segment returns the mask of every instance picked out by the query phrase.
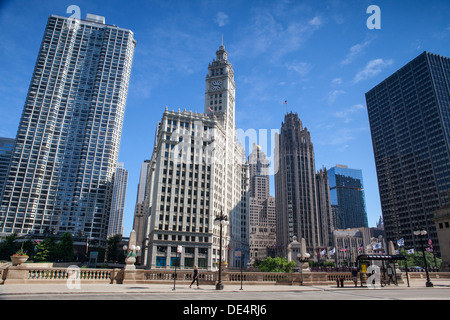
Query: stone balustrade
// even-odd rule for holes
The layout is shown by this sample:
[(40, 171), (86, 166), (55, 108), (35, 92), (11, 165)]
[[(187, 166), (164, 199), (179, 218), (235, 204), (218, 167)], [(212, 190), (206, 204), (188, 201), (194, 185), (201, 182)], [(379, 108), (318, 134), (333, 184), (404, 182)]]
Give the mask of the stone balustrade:
[(30, 264), (24, 264), (26, 265), (13, 266), (3, 269), (0, 274), (0, 283), (7, 284), (57, 283), (66, 283), (69, 279), (69, 277), (74, 280), (78, 280), (82, 283), (112, 283), (112, 282), (118, 269), (93, 269), (69, 267), (70, 268), (55, 268), (51, 267), (47, 268), (39, 267), (34, 267)]
[[(11, 284), (66, 283), (71, 279), (77, 280), (81, 283), (108, 283), (112, 284), (133, 283), (149, 284), (154, 283), (173, 283), (175, 274), (175, 270), (155, 269), (149, 270), (139, 269), (128, 271), (124, 269), (94, 269), (73, 267), (63, 268), (36, 266), (32, 264), (23, 264), (16, 266), (7, 266), (0, 268), (0, 284)], [(343, 277), (345, 284), (353, 284), (351, 272), (314, 272), (292, 273), (249, 272), (231, 271), (225, 269), (222, 273), (222, 283), (227, 284), (238, 284), (242, 281), (246, 285), (270, 284), (277, 285), (336, 285), (336, 280)], [(199, 282), (204, 285), (214, 285), (218, 280), (218, 271), (199, 270)], [(193, 270), (176, 270), (176, 283), (189, 284), (192, 280)], [(431, 278), (443, 278), (450, 279), (450, 272), (430, 273)], [(410, 278), (425, 278), (425, 272), (409, 273)], [(399, 283), (405, 283), (404, 274), (397, 274)]]
[(34, 280), (66, 280), (73, 274), (73, 278), (79, 279), (83, 281), (91, 281), (96, 283), (101, 282), (105, 282), (109, 283), (111, 280), (111, 275), (114, 270), (106, 269), (89, 269), (79, 268), (71, 271), (67, 268), (62, 269), (60, 268), (49, 268), (47, 269), (35, 268), (28, 269), (27, 280), (31, 281)]

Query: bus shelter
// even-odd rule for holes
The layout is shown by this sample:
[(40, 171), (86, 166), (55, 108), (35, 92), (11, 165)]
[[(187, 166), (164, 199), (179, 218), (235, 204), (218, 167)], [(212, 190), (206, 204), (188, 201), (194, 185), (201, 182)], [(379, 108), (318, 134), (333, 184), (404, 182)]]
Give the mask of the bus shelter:
[[(394, 283), (397, 284), (396, 263), (398, 261), (405, 261), (406, 277), (409, 288), (408, 267), (406, 261), (406, 257), (402, 255), (384, 255), (368, 254), (358, 255), (357, 259), (359, 266), (361, 285), (366, 283), (368, 276), (370, 276), (367, 272), (369, 266), (374, 264), (374, 262), (381, 262), (381, 266), (382, 278), (385, 282), (387, 278), (389, 282), (392, 276)], [(388, 269), (391, 268), (391, 270)]]

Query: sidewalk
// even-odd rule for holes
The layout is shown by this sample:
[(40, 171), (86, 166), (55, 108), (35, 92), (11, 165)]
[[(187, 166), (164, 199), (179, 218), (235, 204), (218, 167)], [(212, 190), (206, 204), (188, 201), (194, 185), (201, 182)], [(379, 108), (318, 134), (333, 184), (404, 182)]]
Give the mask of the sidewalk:
[[(30, 295), (63, 294), (78, 294), (83, 293), (96, 294), (119, 293), (123, 294), (144, 293), (185, 293), (196, 293), (217, 292), (214, 285), (201, 285), (198, 290), (194, 285), (191, 289), (187, 284), (182, 283), (175, 286), (175, 292), (173, 289), (173, 284), (165, 283), (163, 284), (80, 284), (80, 288), (71, 288), (65, 284), (36, 284), (28, 285), (20, 284), (0, 285), (0, 300), (2, 295)], [(243, 285), (243, 290), (240, 290), (241, 286), (235, 284), (231, 285), (225, 284), (223, 292), (293, 292), (333, 290), (341, 290), (356, 289), (367, 290), (367, 288), (358, 286), (348, 285), (342, 288), (335, 285), (309, 286), (269, 285)], [(446, 288), (450, 289), (450, 279), (437, 279), (432, 281), (436, 288)], [(418, 288), (425, 287), (425, 279), (415, 279), (410, 282), (410, 288)], [(406, 283), (397, 286), (393, 285), (382, 287), (381, 290), (405, 290), (409, 289)]]

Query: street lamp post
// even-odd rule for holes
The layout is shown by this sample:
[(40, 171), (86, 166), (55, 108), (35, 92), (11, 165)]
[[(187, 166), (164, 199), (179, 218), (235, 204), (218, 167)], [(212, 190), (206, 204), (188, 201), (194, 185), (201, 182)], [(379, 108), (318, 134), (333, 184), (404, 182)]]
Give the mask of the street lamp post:
[(216, 290), (223, 290), (224, 287), (222, 283), (221, 273), (222, 265), (222, 227), (223, 225), (227, 225), (229, 224), (228, 219), (228, 217), (221, 212), (221, 214), (215, 218), (214, 223), (215, 224), (220, 226), (220, 234), (219, 241), (220, 239), (219, 250), (219, 271), (218, 282), (216, 285)]
[(413, 231), (413, 233), (415, 236), (419, 236), (421, 245), (424, 262), (424, 265), (427, 279), (426, 283), (426, 287), (433, 287), (433, 283), (430, 280), (429, 274), (428, 271), (428, 267), (425, 255), (425, 251), (424, 249), (422, 237), (425, 235), (427, 235), (427, 231), (423, 228), (421, 227), (417, 227), (417, 229)]

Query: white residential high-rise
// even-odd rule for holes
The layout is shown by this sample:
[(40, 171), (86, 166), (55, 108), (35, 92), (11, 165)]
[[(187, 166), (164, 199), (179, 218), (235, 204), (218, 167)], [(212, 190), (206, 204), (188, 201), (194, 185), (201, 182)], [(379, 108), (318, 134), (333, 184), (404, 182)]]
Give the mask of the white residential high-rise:
[(122, 162), (118, 162), (115, 173), (114, 178), (114, 184), (111, 205), (110, 217), (109, 218), (108, 237), (116, 235), (120, 235), (123, 236), (123, 220), (125, 205), (127, 187), (128, 175), (128, 171), (124, 169), (124, 165)]
[(244, 160), (246, 154), (242, 145), (237, 144), (235, 124), (235, 92), (234, 73), (231, 65), (227, 59), (227, 53), (223, 44), (216, 53), (216, 59), (209, 65), (206, 80), (205, 105), (205, 113), (199, 113), (184, 111), (170, 111), (166, 108), (156, 134), (155, 144), (150, 164), (144, 205), (146, 212), (146, 241), (144, 245), (143, 260), (149, 268), (164, 268), (173, 267), (178, 259), (176, 252), (178, 244), (183, 248), (180, 258), (180, 267), (187, 268), (197, 267), (211, 270), (216, 268), (216, 264), (219, 260), (219, 226), (214, 224), (214, 219), (221, 214), (227, 215), (230, 225), (223, 229), (222, 260), (231, 265), (241, 265), (236, 252), (242, 250), (248, 253), (248, 212), (247, 208), (248, 170)]
[(136, 43), (130, 30), (106, 24), (103, 17), (88, 14), (86, 20), (51, 15), (48, 20), (27, 95), (16, 138), (16, 144), (12, 154), (10, 170), (0, 206), (0, 232), (24, 234), (35, 233), (42, 234), (70, 232), (75, 235), (83, 235), (89, 237), (93, 243), (101, 246), (105, 244), (109, 219), (113, 177), (116, 167), (133, 55)]

